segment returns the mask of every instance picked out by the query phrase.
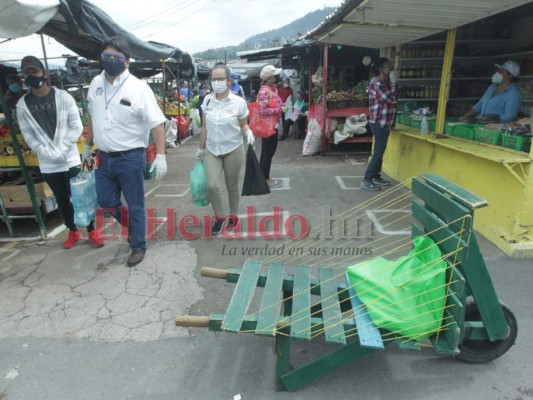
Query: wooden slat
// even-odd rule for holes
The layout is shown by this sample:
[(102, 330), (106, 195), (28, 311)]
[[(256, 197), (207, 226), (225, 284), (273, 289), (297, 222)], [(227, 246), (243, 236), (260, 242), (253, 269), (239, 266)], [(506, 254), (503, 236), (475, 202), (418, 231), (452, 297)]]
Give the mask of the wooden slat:
[(320, 289), (323, 321), (324, 325), (324, 334), (326, 342), (338, 343), (346, 345), (346, 339), (342, 321), (341, 309), (339, 303), (337, 284), (335, 277), (335, 270), (328, 268), (320, 268), (319, 271)]
[(292, 307), (291, 326), (290, 335), (294, 338), (310, 340), (311, 338), (311, 323), (310, 310), (311, 306), (310, 301), (310, 279), (308, 266), (304, 265), (299, 265), (295, 267), (294, 280), (294, 287)]
[(461, 330), (458, 325), (453, 319), (453, 317), (449, 311), (445, 309), (443, 324), (451, 324), (447, 327), (437, 336), (437, 334), (430, 339), (434, 347), (436, 352), (444, 354), (453, 354), (455, 355), (460, 353), (458, 346), (461, 334)]
[(453, 260), (448, 259), (444, 261), (446, 261), (447, 265), (447, 282), (450, 282), (450, 290), (455, 294), (462, 304), (466, 304), (466, 280), (462, 274), (459, 270), (457, 266), (453, 265)]
[(460, 230), (463, 223), (461, 218), (466, 215), (470, 215), (471, 211), (456, 200), (451, 198), (440, 191), (419, 179), (415, 178), (412, 185), (413, 194), (423, 201), (428, 209), (435, 213), (442, 219), (448, 223), (453, 230)]
[(379, 330), (372, 321), (365, 306), (361, 302), (358, 298), (355, 290), (351, 284), (348, 276), (346, 273), (346, 281), (347, 283), (355, 319), (360, 344), (362, 348), (379, 349), (384, 349), (384, 347)]
[(437, 175), (430, 173), (424, 173), (419, 175), (425, 179), (428, 183), (444, 193), (446, 193), (456, 199), (464, 205), (472, 210), (489, 205), (487, 201), (471, 192)]
[(401, 338), (396, 341), (400, 349), (405, 350), (412, 350), (421, 351), (421, 347), (419, 343), (415, 341), (406, 339), (405, 338)]
[(252, 299), (256, 287), (261, 266), (261, 262), (257, 260), (247, 260), (242, 270), (234, 292), (226, 313), (222, 326), (225, 331), (238, 332), (241, 328), (242, 323)]
[(457, 232), (447, 227), (445, 223), (425, 208), (420, 200), (415, 199), (412, 203), (412, 207), (413, 217), (423, 226), (427, 236), (431, 237), (434, 241), (441, 249), (445, 258), (450, 258), (460, 262), (464, 260), (465, 249), (468, 245), (465, 241), (468, 237), (469, 227), (466, 226), (462, 236)]
[(270, 264), (268, 268), (268, 273), (264, 289), (261, 307), (256, 330), (257, 335), (274, 336), (276, 332), (276, 324), (280, 314), (281, 308), (282, 290), (284, 274), (284, 265), (275, 263), (277, 264)]
[(501, 340), (508, 337), (510, 329), (505, 318), (489, 273), (478, 245), (476, 237), (472, 236), (469, 246), (467, 258), (468, 262), (463, 269), (464, 274), (471, 290), (489, 337), (491, 341)]

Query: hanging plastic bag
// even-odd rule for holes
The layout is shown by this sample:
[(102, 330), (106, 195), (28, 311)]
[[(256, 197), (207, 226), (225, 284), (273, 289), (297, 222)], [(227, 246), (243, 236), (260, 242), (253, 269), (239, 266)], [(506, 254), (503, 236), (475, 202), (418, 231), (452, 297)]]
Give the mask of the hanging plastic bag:
[[(166, 147), (172, 148), (177, 147), (175, 143), (177, 139), (177, 124), (175, 119), (171, 119), (169, 120), (165, 120), (164, 125), (165, 133), (165, 137)], [(147, 162), (151, 162), (148, 160), (147, 158)]]
[[(74, 223), (80, 227), (85, 227), (95, 220), (97, 204), (96, 195), (95, 174), (91, 166), (90, 168), (86, 162), (83, 163), (82, 169), (78, 175), (70, 179), (71, 196), (74, 209)], [(87, 171), (83, 171), (85, 167), (87, 167)]]
[(258, 161), (253, 147), (249, 143), (247, 151), (245, 171), (243, 186), (241, 195), (244, 196), (259, 195), (268, 194), (271, 192)]
[(207, 187), (206, 174), (205, 169), (204, 162), (200, 160), (197, 160), (194, 169), (191, 171), (190, 176), (191, 192), (193, 204), (197, 207), (204, 207), (209, 205), (210, 201), (208, 196)]
[(322, 131), (316, 119), (311, 119), (308, 124), (308, 132), (305, 138), (302, 151), (302, 156), (311, 156), (316, 154), (320, 151), (321, 137)]
[(259, 115), (259, 103), (255, 102), (248, 104), (249, 116), (249, 125), (255, 136), (263, 138), (269, 137), (276, 133), (275, 128), (278, 121), (278, 115), (272, 115), (263, 117)]
[(441, 251), (431, 238), (419, 236), (413, 239), (414, 247), (407, 256), (401, 257), (394, 261), (389, 261), (380, 257), (348, 267), (346, 271), (350, 284), (355, 290), (360, 301), (365, 305), (372, 320), (375, 325), (409, 339), (420, 340), (430, 337), (438, 331), (441, 325), (446, 298), (446, 264), (442, 259)]
[(200, 114), (198, 109), (193, 109), (190, 114), (190, 118), (191, 122), (190, 122), (192, 129), (192, 133), (194, 136), (198, 136), (201, 132), (201, 123)]

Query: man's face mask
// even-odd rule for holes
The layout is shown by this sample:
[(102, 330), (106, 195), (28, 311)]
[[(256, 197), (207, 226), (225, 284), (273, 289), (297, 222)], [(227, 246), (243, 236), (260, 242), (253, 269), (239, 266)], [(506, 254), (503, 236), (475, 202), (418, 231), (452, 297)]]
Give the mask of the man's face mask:
[(30, 75), (25, 78), (25, 81), (26, 85), (32, 87), (30, 88), (38, 89), (42, 87), (45, 83), (47, 79), (43, 76), (39, 77), (32, 75)]

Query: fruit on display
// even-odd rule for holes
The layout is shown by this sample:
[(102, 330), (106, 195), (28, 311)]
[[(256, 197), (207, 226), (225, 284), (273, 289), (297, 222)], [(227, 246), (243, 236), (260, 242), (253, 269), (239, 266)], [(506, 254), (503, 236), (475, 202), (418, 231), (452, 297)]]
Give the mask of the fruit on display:
[(366, 99), (366, 96), (363, 96), (357, 93), (357, 92), (353, 90), (347, 91), (341, 90), (339, 91), (333, 91), (328, 93), (327, 96), (327, 101), (335, 102), (356, 101), (364, 99)]
[[(0, 146), (0, 155), (3, 156), (14, 156), (15, 154), (13, 143), (10, 141), (4, 141)], [(25, 142), (19, 142), (19, 144), (21, 151), (23, 155), (32, 155), (33, 153), (31, 149), (29, 147)]]
[(10, 135), (9, 129), (5, 126), (1, 124), (0, 125), (0, 137), (9, 137)]

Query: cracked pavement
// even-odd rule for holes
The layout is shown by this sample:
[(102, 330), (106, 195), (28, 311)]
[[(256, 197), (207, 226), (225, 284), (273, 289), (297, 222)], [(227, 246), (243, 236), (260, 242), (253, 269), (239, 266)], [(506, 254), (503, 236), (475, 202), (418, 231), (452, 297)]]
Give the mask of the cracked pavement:
[[(10, 264), (0, 267), (0, 291), (2, 295), (0, 302), (0, 338), (32, 336), (39, 337), (100, 340), (107, 342), (120, 342), (126, 340), (147, 341), (187, 335), (187, 330), (174, 327), (175, 315), (186, 314), (189, 308), (203, 297), (203, 290), (193, 276), (196, 265), (196, 255), (194, 249), (186, 242), (161, 241), (153, 244), (140, 268), (124, 268), (124, 260), (128, 253), (128, 245), (123, 244), (96, 249), (88, 248), (83, 242), (66, 252), (58, 240), (39, 245), (29, 244), (20, 249), (24, 256), (10, 258)], [(179, 263), (174, 262), (179, 254)], [(67, 255), (69, 262), (64, 262)]]

